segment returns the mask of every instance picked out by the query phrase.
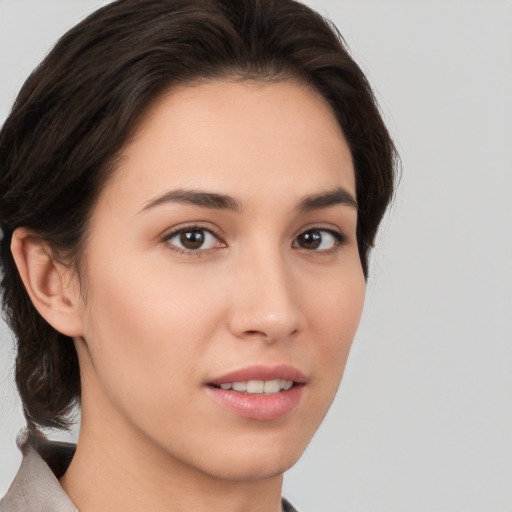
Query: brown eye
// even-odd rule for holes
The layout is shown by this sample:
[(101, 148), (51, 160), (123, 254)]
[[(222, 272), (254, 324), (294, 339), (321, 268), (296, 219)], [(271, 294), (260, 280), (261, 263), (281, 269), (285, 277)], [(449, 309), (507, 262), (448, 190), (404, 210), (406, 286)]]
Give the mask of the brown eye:
[(299, 235), (294, 243), (294, 247), (300, 247), (304, 249), (326, 251), (332, 249), (344, 242), (344, 236), (338, 232), (322, 229), (314, 229), (303, 232)]
[(204, 242), (205, 238), (204, 234), (202, 230), (191, 230), (189, 231), (182, 231), (180, 234), (180, 242), (182, 246), (188, 249), (199, 249)]
[(315, 249), (319, 247), (322, 241), (322, 234), (318, 231), (309, 231), (299, 235), (297, 239), (301, 247), (309, 249)]
[(165, 241), (175, 248), (176, 250), (187, 251), (205, 250), (215, 247), (225, 247), (225, 244), (222, 243), (217, 236), (210, 231), (204, 228), (194, 227), (196, 228), (187, 228), (181, 229), (170, 234)]

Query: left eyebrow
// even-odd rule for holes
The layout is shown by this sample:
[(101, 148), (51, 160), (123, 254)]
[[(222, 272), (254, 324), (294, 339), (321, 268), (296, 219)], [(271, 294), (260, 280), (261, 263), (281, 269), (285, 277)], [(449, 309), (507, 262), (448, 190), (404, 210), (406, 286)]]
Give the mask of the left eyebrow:
[(237, 212), (243, 211), (243, 206), (239, 201), (232, 197), (227, 195), (197, 190), (176, 189), (163, 194), (148, 202), (141, 211), (144, 211), (166, 203), (177, 203), (194, 205), (205, 208), (229, 210)]
[(338, 187), (329, 191), (311, 195), (304, 198), (299, 202), (295, 209), (297, 213), (302, 214), (315, 210), (330, 207), (336, 205), (345, 205), (357, 209), (358, 207), (356, 200), (352, 194), (342, 187)]

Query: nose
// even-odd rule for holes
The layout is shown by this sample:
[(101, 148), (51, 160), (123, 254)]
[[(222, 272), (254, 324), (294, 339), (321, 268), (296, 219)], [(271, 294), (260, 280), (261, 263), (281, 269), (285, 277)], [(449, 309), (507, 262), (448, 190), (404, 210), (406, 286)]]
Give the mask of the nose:
[(262, 251), (238, 261), (232, 274), (230, 310), (228, 321), (230, 331), (237, 337), (241, 339), (261, 339), (269, 344), (292, 338), (302, 329), (304, 319), (301, 311), (299, 297), (292, 271), (280, 255), (278, 249), (271, 251)]

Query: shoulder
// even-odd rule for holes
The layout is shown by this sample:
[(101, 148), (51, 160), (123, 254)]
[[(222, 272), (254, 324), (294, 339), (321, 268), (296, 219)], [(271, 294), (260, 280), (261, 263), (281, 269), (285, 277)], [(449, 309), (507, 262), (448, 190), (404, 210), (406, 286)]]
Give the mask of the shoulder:
[[(299, 512), (287, 499), (283, 498), (282, 499), (282, 512)], [(1, 509), (0, 512), (2, 512)]]
[[(65, 470), (67, 459), (72, 457), (73, 446), (65, 443), (47, 443), (40, 446), (42, 454), (34, 447), (29, 447), (25, 450), (22, 462), (18, 472), (8, 491), (0, 503), (0, 512), (41, 512), (51, 510), (55, 512), (78, 512), (60, 485), (58, 479)], [(42, 458), (45, 454), (49, 458)]]

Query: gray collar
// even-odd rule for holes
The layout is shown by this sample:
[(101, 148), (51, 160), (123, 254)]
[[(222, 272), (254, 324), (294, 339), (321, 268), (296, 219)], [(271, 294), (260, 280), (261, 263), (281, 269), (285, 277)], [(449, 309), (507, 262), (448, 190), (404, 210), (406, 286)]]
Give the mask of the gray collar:
[[(28, 447), (19, 470), (7, 493), (0, 503), (0, 512), (79, 512), (60, 485), (58, 479), (65, 472), (74, 453), (75, 446), (67, 443), (45, 442), (41, 446), (41, 454), (33, 447)], [(46, 461), (42, 458), (46, 455)]]

